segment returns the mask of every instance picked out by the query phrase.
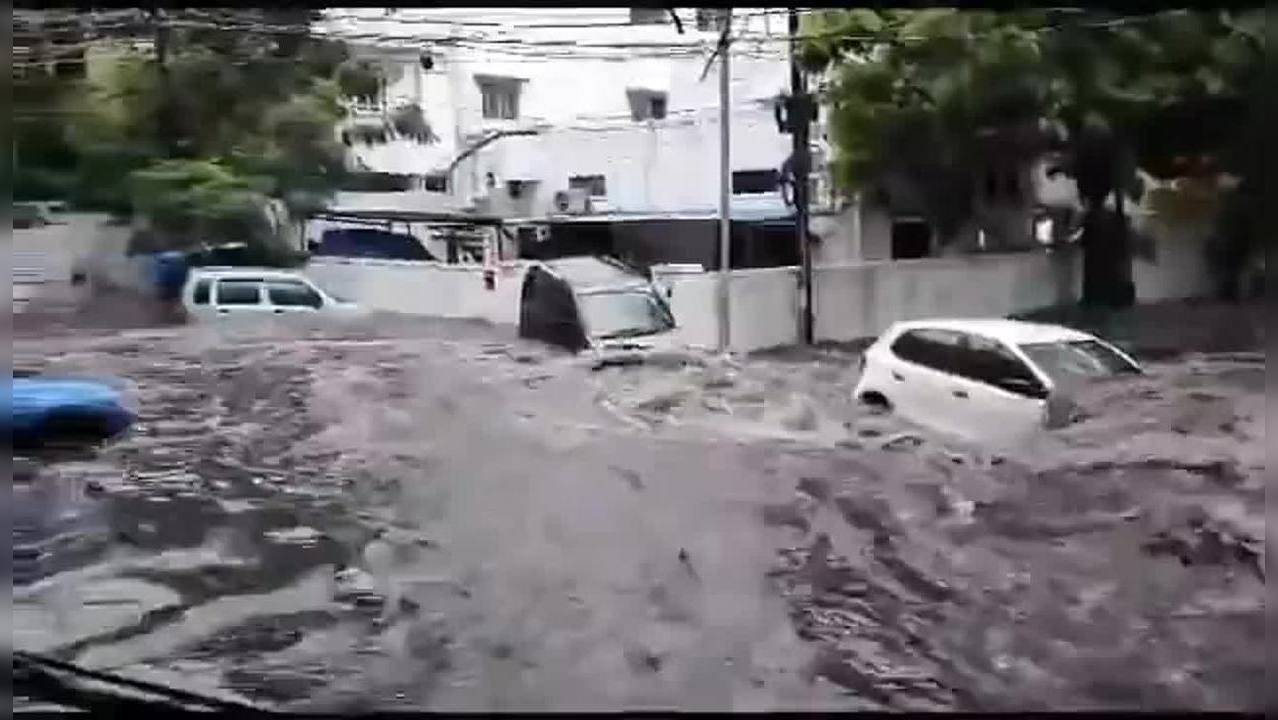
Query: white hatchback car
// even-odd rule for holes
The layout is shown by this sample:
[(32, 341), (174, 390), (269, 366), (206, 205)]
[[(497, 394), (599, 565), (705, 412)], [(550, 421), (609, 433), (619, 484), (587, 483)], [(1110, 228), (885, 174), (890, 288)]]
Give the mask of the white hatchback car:
[(853, 395), (865, 404), (891, 410), (909, 421), (973, 440), (1010, 440), (1050, 424), (1048, 401), (1053, 394), (1089, 380), (1143, 372), (1136, 362), (1118, 348), (1092, 335), (1064, 327), (1011, 320), (952, 320), (903, 321), (892, 326), (863, 353), (861, 376)]
[(206, 319), (231, 316), (273, 316), (328, 314), (349, 316), (359, 312), (358, 306), (323, 290), (305, 275), (295, 271), (276, 269), (243, 267), (209, 268), (193, 268), (187, 279), (182, 294), (182, 305), (190, 316), (197, 319)]

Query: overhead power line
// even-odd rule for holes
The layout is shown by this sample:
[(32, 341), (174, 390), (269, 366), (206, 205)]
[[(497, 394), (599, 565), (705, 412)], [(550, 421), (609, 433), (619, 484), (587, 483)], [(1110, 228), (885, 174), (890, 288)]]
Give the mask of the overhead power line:
[[(665, 22), (636, 24), (627, 20), (577, 20), (570, 22), (541, 22), (523, 23), (513, 20), (476, 21), (447, 18), (416, 17), (397, 15), (379, 17), (346, 13), (342, 14), (329, 11), (325, 16), (325, 21), (336, 20), (350, 20), (358, 22), (375, 22), (411, 25), (447, 25), (461, 27), (494, 27), (515, 30), (560, 29), (594, 29), (636, 27), (657, 27), (674, 24)], [(764, 9), (760, 10), (734, 13), (734, 17), (744, 19), (787, 15), (788, 9)], [(616, 15), (605, 15), (610, 18)]]
[[(455, 34), (434, 37), (370, 32), (365, 33), (321, 31), (310, 25), (273, 25), (256, 22), (226, 22), (163, 18), (156, 21), (145, 19), (115, 21), (92, 25), (91, 38), (79, 42), (57, 43), (42, 50), (50, 62), (59, 61), (59, 54), (74, 54), (109, 39), (128, 40), (106, 34), (115, 31), (135, 29), (139, 36), (148, 36), (158, 27), (195, 29), (275, 35), (284, 34), (300, 34), (314, 39), (329, 40), (407, 50), (413, 46), (459, 47), (501, 55), (528, 57), (540, 62), (552, 59), (612, 60), (690, 57), (713, 52), (719, 43), (707, 39), (688, 42), (583, 42), (579, 40), (536, 40), (459, 35)], [(755, 53), (765, 59), (780, 59), (784, 45), (794, 41), (846, 38), (870, 41), (886, 40), (883, 35), (871, 33), (851, 34), (833, 28), (824, 32), (770, 35), (743, 33), (734, 35), (732, 42), (739, 53), (746, 44), (754, 44)], [(1110, 28), (1149, 20), (1156, 15), (1139, 15), (1085, 23), (1071, 23), (1069, 27)], [(15, 17), (15, 40), (24, 35), (29, 37), (33, 34)], [(894, 36), (892, 40), (908, 42), (932, 39), (922, 36)], [(967, 33), (953, 36), (957, 39), (975, 40), (988, 33)], [(22, 61), (13, 63), (15, 68), (38, 66), (43, 62)], [(1041, 31), (1060, 30), (1060, 25), (1048, 25), (1037, 29)], [(776, 55), (767, 55), (769, 44), (777, 44)], [(19, 57), (22, 46), (15, 43), (14, 54)]]
[[(157, 20), (118, 21), (97, 26), (101, 31), (141, 26), (151, 29), (160, 26), (178, 28), (273, 34), (302, 34), (318, 39), (347, 40), (370, 40), (443, 43), (464, 41), (506, 46), (540, 47), (571, 46), (590, 49), (601, 48), (633, 49), (638, 48), (713, 49), (718, 41), (709, 37), (682, 41), (590, 42), (578, 38), (546, 39), (495, 38), (479, 34), (467, 35), (452, 34), (435, 36), (368, 31), (363, 33), (320, 28), (323, 23), (309, 24), (275, 25), (252, 21), (246, 22), (241, 17), (227, 16), (222, 20), (202, 11), (191, 11), (195, 17), (214, 18), (204, 20), (168, 17)], [(734, 33), (734, 42), (746, 41), (782, 43), (840, 37), (868, 40), (881, 39), (882, 35), (874, 33), (850, 34), (838, 29), (823, 32), (764, 35), (747, 30)], [(1114, 27), (1152, 19), (1153, 15), (1125, 17), (1088, 23), (1074, 23), (1070, 26), (1098, 28)], [(990, 33), (964, 33), (953, 38), (978, 39)], [(906, 36), (895, 39), (914, 40), (931, 39), (924, 36)], [(1043, 31), (1061, 29), (1055, 25), (1045, 25), (1036, 29)], [(536, 26), (506, 25), (511, 30), (532, 28)], [(15, 22), (15, 35), (21, 34), (21, 24)], [(590, 23), (564, 27), (590, 28)], [(412, 24), (406, 20), (394, 19), (395, 24)], [(441, 23), (434, 24), (449, 24), (466, 28), (466, 23)], [(364, 18), (368, 23), (381, 22), (376, 19)]]

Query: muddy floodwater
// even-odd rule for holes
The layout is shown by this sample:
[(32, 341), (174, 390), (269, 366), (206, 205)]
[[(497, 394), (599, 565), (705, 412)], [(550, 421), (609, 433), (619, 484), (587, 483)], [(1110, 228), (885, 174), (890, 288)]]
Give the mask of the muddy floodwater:
[(142, 410), (130, 435), (98, 451), (18, 460), (13, 485), (13, 646), (134, 677), (289, 710), (1152, 709), (1262, 710), (1266, 703), (1264, 355), (1196, 356), (1152, 365), (1147, 377), (1088, 390), (1081, 423), (1021, 447), (992, 450), (954, 444), (852, 406), (856, 355), (838, 352), (764, 358), (668, 357), (646, 366), (599, 369), (512, 338), (510, 330), (464, 324), (384, 319), (355, 328), (272, 325), (24, 335), (13, 342), (18, 367), (122, 379)]

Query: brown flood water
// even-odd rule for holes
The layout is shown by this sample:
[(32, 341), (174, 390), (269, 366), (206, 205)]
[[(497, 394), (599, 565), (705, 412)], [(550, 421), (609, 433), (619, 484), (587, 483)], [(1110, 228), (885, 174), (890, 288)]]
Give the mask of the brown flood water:
[(952, 445), (851, 406), (854, 356), (833, 350), (820, 357), (709, 358), (595, 372), (568, 358), (515, 341), (508, 329), (381, 317), (361, 327), (173, 327), (127, 332), (24, 334), (14, 342), (15, 362), (57, 373), (115, 376), (127, 381), (143, 412), (130, 436), (84, 457), (37, 458), (14, 482), (14, 647), (62, 655), (84, 665), (290, 709), (574, 710), (597, 709), (1262, 709), (1265, 698), (1264, 357), (1200, 358), (1155, 366), (1149, 378), (1099, 389), (1082, 403), (1093, 417), (1038, 443), (999, 454)]

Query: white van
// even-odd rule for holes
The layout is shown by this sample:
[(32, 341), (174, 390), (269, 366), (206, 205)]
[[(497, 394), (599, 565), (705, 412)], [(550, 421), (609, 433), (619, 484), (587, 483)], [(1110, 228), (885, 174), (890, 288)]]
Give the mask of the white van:
[(187, 279), (182, 294), (182, 305), (189, 316), (198, 319), (211, 319), (236, 316), (274, 316), (332, 314), (347, 316), (359, 313), (359, 307), (324, 290), (302, 273), (279, 269), (242, 267), (210, 268), (193, 268)]

